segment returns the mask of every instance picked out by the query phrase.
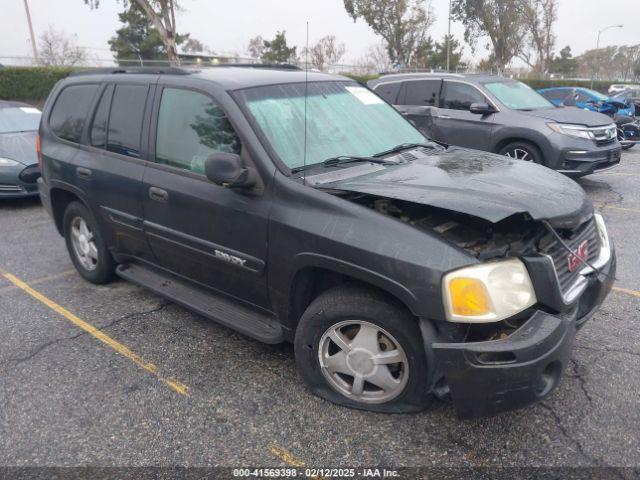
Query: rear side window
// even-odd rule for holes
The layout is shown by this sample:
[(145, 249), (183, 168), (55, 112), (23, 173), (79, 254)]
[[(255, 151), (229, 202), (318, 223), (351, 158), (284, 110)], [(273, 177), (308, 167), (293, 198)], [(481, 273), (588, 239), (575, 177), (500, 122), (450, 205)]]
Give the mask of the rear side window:
[(397, 99), (401, 84), (400, 82), (391, 83), (385, 84), (380, 85), (375, 88), (375, 93), (381, 97), (386, 101), (391, 104), (397, 104)]
[(446, 82), (445, 87), (445, 92), (442, 104), (443, 108), (457, 110), (470, 110), (470, 106), (474, 103), (488, 103), (486, 97), (477, 89), (473, 86), (461, 83), (451, 82)]
[(97, 109), (96, 112), (91, 130), (90, 139), (91, 145), (102, 149), (106, 148), (107, 131), (107, 127), (114, 86), (109, 84), (104, 91)]
[(137, 158), (140, 157), (140, 146), (142, 126), (148, 87), (139, 85), (116, 85), (111, 103), (107, 139), (107, 150), (116, 153)]
[(570, 97), (571, 93), (570, 91), (562, 90), (553, 90), (551, 91), (547, 91), (543, 93), (543, 96), (548, 99), (554, 101), (562, 101)]
[(91, 85), (72, 85), (63, 89), (56, 101), (49, 119), (49, 125), (54, 134), (61, 138), (77, 143), (81, 140), (83, 130), (88, 113), (94, 97), (98, 89), (98, 85), (93, 84)]
[(441, 85), (441, 80), (422, 80), (418, 81), (411, 81), (405, 82), (405, 98), (404, 103), (405, 105), (426, 106), (435, 106)]
[(156, 162), (198, 173), (204, 173), (204, 162), (213, 152), (240, 153), (241, 143), (232, 126), (222, 110), (209, 97), (197, 92), (186, 90), (170, 88), (164, 88), (162, 95), (158, 119), (156, 146)]

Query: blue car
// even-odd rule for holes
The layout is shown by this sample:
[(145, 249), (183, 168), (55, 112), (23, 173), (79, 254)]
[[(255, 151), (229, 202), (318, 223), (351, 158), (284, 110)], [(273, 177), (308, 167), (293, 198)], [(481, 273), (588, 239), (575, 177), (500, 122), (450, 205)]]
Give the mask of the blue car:
[(626, 116), (634, 116), (635, 112), (634, 105), (614, 99), (594, 90), (578, 87), (557, 87), (553, 88), (544, 88), (537, 91), (550, 101), (557, 106), (563, 105), (568, 106), (572, 106), (604, 114), (611, 116), (615, 114)]

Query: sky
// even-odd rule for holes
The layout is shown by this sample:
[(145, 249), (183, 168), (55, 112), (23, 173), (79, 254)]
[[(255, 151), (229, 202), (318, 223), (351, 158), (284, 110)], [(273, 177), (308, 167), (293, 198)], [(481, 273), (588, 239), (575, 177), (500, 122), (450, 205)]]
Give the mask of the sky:
[[(353, 63), (365, 54), (369, 46), (381, 41), (362, 20), (355, 22), (346, 14), (342, 0), (181, 0), (183, 11), (177, 19), (179, 33), (187, 32), (217, 53), (232, 53), (245, 54), (249, 39), (257, 35), (272, 39), (277, 30), (286, 30), (289, 44), (304, 46), (308, 20), (310, 44), (330, 33), (346, 45), (346, 54), (342, 63)], [(595, 47), (598, 30), (613, 23), (624, 23), (623, 29), (612, 29), (602, 34), (601, 46), (640, 43), (640, 0), (559, 0), (559, 19), (556, 25), (557, 50), (569, 44), (576, 55)], [(50, 26), (76, 36), (78, 44), (88, 49), (93, 59), (112, 59), (107, 42), (119, 26), (117, 15), (123, 5), (115, 0), (100, 0), (100, 9), (92, 10), (81, 0), (28, 0), (36, 36)], [(23, 0), (0, 0), (2, 15), (0, 19), (0, 58), (30, 56), (29, 35)], [(430, 33), (437, 39), (446, 34), (449, 0), (430, 0), (437, 20)], [(465, 45), (465, 58), (476, 60), (486, 56), (485, 41), (480, 41), (475, 52)], [(464, 28), (454, 21), (451, 32), (462, 41)]]

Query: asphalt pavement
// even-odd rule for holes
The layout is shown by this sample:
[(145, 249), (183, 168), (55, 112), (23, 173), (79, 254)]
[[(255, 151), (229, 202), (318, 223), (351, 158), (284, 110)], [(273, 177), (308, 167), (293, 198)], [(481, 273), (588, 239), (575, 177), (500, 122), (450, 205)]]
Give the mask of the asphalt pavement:
[(0, 466), (306, 466), (325, 467), (382, 465), (391, 466), (503, 467), (508, 466), (640, 466), (640, 188), (640, 146), (623, 155), (621, 167), (578, 181), (604, 214), (618, 253), (618, 283), (598, 314), (579, 332), (568, 373), (553, 395), (540, 404), (494, 417), (470, 421), (458, 420), (451, 405), (442, 401), (423, 413), (406, 415), (375, 414), (338, 407), (308, 393), (298, 376), (291, 345), (267, 346), (205, 319), (123, 280), (101, 287), (84, 282), (74, 271), (63, 242), (38, 200), (0, 201), (0, 268), (10, 276), (0, 276)]

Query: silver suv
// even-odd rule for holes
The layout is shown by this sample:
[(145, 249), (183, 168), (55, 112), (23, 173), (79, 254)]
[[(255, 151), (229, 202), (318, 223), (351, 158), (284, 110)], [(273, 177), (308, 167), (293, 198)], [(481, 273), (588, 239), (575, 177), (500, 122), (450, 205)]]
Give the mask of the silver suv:
[(619, 165), (621, 156), (621, 147), (617, 140), (615, 124), (605, 115), (569, 107), (557, 107), (522, 82), (498, 76), (467, 74), (434, 74), (419, 73), (388, 75), (369, 82), (369, 87), (395, 107), (429, 137), (439, 142), (497, 153), (541, 164), (571, 176), (583, 176)]

